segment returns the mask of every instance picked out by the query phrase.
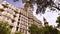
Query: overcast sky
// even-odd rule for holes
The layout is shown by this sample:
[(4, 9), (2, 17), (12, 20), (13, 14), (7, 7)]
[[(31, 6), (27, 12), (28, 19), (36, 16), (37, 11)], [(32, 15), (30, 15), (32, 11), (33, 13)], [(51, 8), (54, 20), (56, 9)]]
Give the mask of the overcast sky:
[[(39, 15), (41, 14), (37, 15), (36, 15), (35, 11), (36, 13), (36, 8), (37, 8), (35, 4), (34, 8), (35, 8), (33, 13), (34, 17), (35, 15), (37, 19), (38, 17), (38, 19), (43, 22), (42, 19), (43, 21), (43, 17), (44, 16), (49, 23), (49, 25), (51, 25), (56, 26), (57, 24), (56, 25), (56, 21), (58, 14), (58, 13), (56, 12), (54, 12), (57, 11), (56, 9), (55, 11), (53, 12), (55, 13), (49, 12), (47, 12), (48, 11), (52, 11), (50, 10), (49, 9), (48, 7), (45, 14), (42, 16)], [(16, 7), (20, 7), (23, 8), (23, 4), (21, 0), (17, 1), (18, 2), (13, 2), (13, 0), (7, 0), (8, 2), (16, 6)]]

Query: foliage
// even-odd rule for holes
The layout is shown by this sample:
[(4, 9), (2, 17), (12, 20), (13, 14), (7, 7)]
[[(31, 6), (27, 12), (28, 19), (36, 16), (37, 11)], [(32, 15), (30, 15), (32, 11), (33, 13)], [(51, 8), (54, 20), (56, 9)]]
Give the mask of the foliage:
[(58, 23), (58, 28), (60, 25), (60, 16), (58, 17), (57, 18), (56, 23)]
[[(29, 0), (29, 1), (31, 5), (32, 8), (33, 4), (36, 4), (37, 6), (36, 14), (40, 13), (44, 14), (47, 7), (51, 8), (51, 10), (55, 10), (53, 9), (55, 8), (59, 10), (60, 10), (60, 8), (56, 6), (56, 3), (55, 5), (54, 0)], [(26, 0), (22, 0), (23, 3), (26, 3), (28, 1)], [(54, 8), (52, 8), (53, 6)], [(16, 0), (17, 1), (19, 0)], [(14, 1), (15, 1), (15, 0), (14, 0)]]
[(60, 31), (57, 33), (60, 34)]
[(16, 32), (14, 33), (16, 34), (22, 34), (22, 33), (18, 31)]
[(10, 28), (8, 24), (6, 23), (8, 22), (0, 22), (0, 34), (10, 34), (11, 32), (10, 33)]
[(57, 29), (52, 27), (53, 26), (45, 26), (44, 29), (44, 33), (47, 34), (58, 34), (58, 30)]
[(36, 34), (38, 30), (38, 26), (34, 24), (32, 24), (30, 28), (29, 26), (29, 32), (32, 34)]
[(29, 28), (29, 30), (30, 34), (58, 34), (60, 32), (55, 28), (54, 28), (51, 26), (47, 26), (40, 28), (37, 27), (39, 26), (32, 24)]
[[(34, 0), (36, 1), (32, 0), (34, 1), (30, 0), (32, 4), (36, 3), (37, 5), (37, 7), (36, 14), (40, 13), (44, 14), (47, 7), (51, 8), (51, 10), (55, 10), (53, 9), (55, 8), (59, 10), (60, 10), (60, 8), (56, 6), (56, 5), (53, 0)], [(54, 8), (52, 8), (53, 6)]]

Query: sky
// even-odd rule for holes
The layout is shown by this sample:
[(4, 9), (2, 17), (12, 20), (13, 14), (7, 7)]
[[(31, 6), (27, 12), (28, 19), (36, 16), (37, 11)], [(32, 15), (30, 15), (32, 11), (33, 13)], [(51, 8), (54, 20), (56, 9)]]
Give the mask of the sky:
[(7, 2), (9, 2), (11, 4), (15, 5), (17, 7), (22, 7), (23, 9), (23, 4), (21, 0), (17, 1), (18, 2), (13, 2), (13, 0), (7, 0)]
[[(46, 11), (44, 15), (40, 15), (41, 14), (36, 15), (36, 13), (35, 13), (37, 8), (35, 4), (34, 6), (34, 10), (33, 14), (35, 17), (41, 21), (42, 21), (42, 22), (44, 25), (43, 20), (43, 16), (44, 16), (49, 23), (49, 25), (57, 26), (56, 22), (58, 15), (58, 13), (56, 12), (54, 12), (59, 10), (55, 10), (52, 14), (52, 12), (49, 11), (53, 11), (48, 8), (46, 8)], [(13, 2), (13, 0), (8, 0), (6, 1), (16, 6), (17, 7), (23, 8), (23, 4), (21, 0), (17, 1), (18, 2)], [(59, 2), (54, 2), (57, 3)], [(47, 12), (48, 11), (50, 12)]]
[[(43, 21), (43, 17), (45, 17), (47, 21), (48, 23), (49, 21), (49, 25), (57, 26), (56, 19), (57, 21), (58, 14), (59, 13), (55, 12), (59, 10), (55, 10), (52, 14), (52, 10), (51, 10), (48, 8), (47, 7), (44, 15), (43, 13), (42, 17), (40, 14), (36, 15), (36, 12), (35, 14), (37, 7), (34, 8), (36, 8), (34, 12), (33, 11), (34, 17), (35, 15), (37, 19), (38, 18), (41, 22), (42, 20), (42, 22), (44, 25)], [(36, 6), (36, 5), (35, 4), (35, 6)], [(47, 13), (47, 11), (48, 11), (48, 12)]]

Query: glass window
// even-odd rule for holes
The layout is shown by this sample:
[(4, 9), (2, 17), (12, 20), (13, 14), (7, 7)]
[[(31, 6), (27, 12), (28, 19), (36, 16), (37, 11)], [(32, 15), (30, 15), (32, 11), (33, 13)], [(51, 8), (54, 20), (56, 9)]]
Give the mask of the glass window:
[(15, 20), (12, 20), (12, 22), (13, 24)]
[(10, 26), (11, 30), (13, 27), (14, 26)]
[(18, 31), (19, 26), (18, 28), (17, 26), (16, 31)]

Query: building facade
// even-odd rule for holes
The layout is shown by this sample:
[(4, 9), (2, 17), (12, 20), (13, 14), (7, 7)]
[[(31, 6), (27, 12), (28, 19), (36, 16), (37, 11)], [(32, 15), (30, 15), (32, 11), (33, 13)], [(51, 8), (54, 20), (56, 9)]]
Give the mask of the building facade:
[(11, 28), (11, 32), (13, 33), (17, 31), (19, 31), (23, 33), (24, 34), (29, 34), (28, 29), (29, 31), (28, 27), (32, 25), (30, 24), (36, 24), (40, 27), (42, 27), (42, 25), (41, 21), (39, 21), (34, 15), (33, 17), (33, 12), (32, 8), (28, 8), (27, 10), (29, 11), (26, 11), (22, 8), (18, 8), (13, 5), (8, 3), (8, 2), (5, 1), (1, 3), (0, 6), (0, 21), (7, 21)]

